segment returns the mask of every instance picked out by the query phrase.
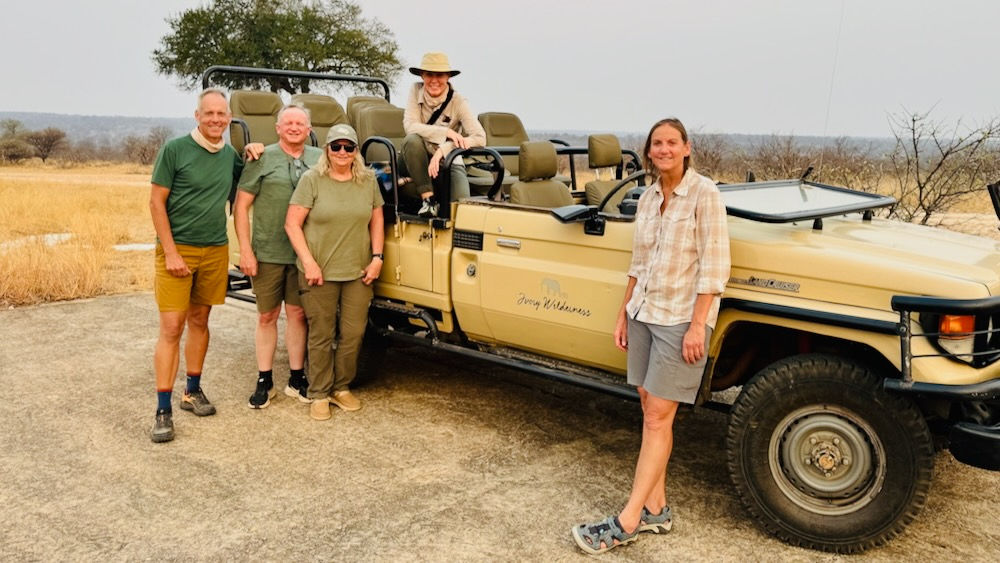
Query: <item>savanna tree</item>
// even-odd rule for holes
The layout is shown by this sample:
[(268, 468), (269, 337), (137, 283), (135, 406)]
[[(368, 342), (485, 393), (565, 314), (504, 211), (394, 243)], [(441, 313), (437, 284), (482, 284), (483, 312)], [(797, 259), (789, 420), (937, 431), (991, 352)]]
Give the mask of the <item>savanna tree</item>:
[[(211, 65), (245, 66), (380, 77), (392, 83), (403, 68), (397, 54), (398, 48), (391, 31), (376, 19), (363, 18), (361, 7), (348, 0), (211, 0), (205, 4), (167, 19), (172, 31), (161, 39), (160, 47), (154, 50), (152, 59), (158, 73), (177, 77), (185, 90), (199, 89), (201, 74)], [(216, 82), (231, 89), (250, 88), (293, 93), (310, 91), (310, 81), (281, 78), (256, 78), (220, 76)], [(324, 80), (323, 87), (335, 87)]]

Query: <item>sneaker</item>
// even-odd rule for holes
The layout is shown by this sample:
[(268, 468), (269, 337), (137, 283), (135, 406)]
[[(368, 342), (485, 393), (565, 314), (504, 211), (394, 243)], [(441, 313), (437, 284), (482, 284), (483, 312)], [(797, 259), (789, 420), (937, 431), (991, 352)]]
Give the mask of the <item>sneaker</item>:
[(430, 200), (424, 199), (418, 214), (421, 217), (437, 217), (439, 209), (439, 204)]
[(329, 402), (339, 407), (345, 411), (358, 411), (361, 407), (361, 402), (348, 390), (340, 390), (342, 391), (337, 391), (329, 397)]
[(257, 380), (256, 388), (248, 402), (248, 407), (252, 409), (262, 409), (268, 407), (271, 399), (276, 396), (276, 391), (273, 387), (273, 382), (262, 377)]
[(321, 421), (331, 419), (331, 414), (329, 406), (329, 401), (326, 399), (317, 399), (312, 401), (310, 409), (310, 417), (314, 420)]
[(637, 531), (642, 532), (664, 533), (669, 532), (672, 526), (672, 513), (669, 507), (665, 506), (659, 514), (653, 515), (644, 507), (641, 512), (639, 525)]
[(155, 443), (160, 443), (173, 440), (175, 436), (171, 412), (164, 410), (157, 410), (155, 417), (155, 421), (150, 433), (151, 440)]
[(199, 416), (208, 416), (216, 414), (216, 408), (207, 398), (200, 388), (192, 392), (185, 391), (180, 402), (180, 407), (184, 410), (190, 411)]
[(308, 404), (314, 401), (307, 396), (308, 382), (304, 379), (299, 382), (290, 381), (284, 390), (284, 395), (297, 399), (300, 403)]

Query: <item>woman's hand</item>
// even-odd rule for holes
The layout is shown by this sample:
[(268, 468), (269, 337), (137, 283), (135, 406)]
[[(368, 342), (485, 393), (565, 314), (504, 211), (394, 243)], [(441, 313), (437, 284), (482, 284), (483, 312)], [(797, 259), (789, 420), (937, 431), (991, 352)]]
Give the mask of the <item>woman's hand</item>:
[(437, 178), (439, 171), (440, 162), (444, 156), (440, 148), (434, 152), (429, 162), (428, 171), (430, 178)]
[(469, 148), (469, 144), (468, 139), (452, 129), (448, 129), (446, 135), (448, 140), (450, 140), (457, 147), (463, 149)]
[(379, 257), (373, 257), (371, 263), (362, 271), (363, 275), (362, 280), (365, 285), (371, 285), (379, 276), (382, 268), (383, 262)]
[(303, 263), (305, 277), (308, 285), (323, 285), (323, 278), (322, 271), (315, 261), (307, 263)]
[(616, 346), (620, 351), (628, 351), (627, 319), (624, 310), (619, 314), (614, 333), (614, 341)]
[(694, 364), (702, 358), (705, 354), (705, 325), (695, 323), (691, 323), (683, 338), (682, 345), (682, 356), (685, 362), (689, 364)]

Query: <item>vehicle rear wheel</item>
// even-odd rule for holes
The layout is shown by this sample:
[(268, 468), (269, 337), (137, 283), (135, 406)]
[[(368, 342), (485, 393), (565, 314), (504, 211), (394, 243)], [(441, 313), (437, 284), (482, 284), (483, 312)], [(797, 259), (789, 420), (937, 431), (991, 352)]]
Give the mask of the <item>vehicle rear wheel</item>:
[(859, 552), (884, 543), (899, 534), (919, 513), (926, 501), (932, 475), (934, 447), (926, 422), (911, 400), (884, 392), (880, 379), (863, 366), (839, 357), (813, 354), (791, 357), (766, 367), (747, 383), (732, 408), (727, 436), (728, 466), (733, 481), (749, 511), (768, 532), (789, 543), (813, 549), (843, 553)]

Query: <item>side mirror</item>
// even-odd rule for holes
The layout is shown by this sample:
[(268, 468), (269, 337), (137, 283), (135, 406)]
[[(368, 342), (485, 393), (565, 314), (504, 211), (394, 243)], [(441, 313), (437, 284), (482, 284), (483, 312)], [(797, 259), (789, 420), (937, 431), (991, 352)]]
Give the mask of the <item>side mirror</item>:
[(599, 215), (597, 206), (591, 206), (576, 204), (552, 209), (551, 212), (561, 223), (584, 223), (584, 233), (590, 235), (603, 236), (605, 228), (605, 219)]
[(551, 210), (552, 215), (556, 217), (561, 223), (572, 223), (585, 221), (597, 216), (597, 207), (577, 204), (555, 208)]
[(619, 211), (622, 215), (628, 215), (633, 216), (636, 214), (639, 198), (645, 190), (646, 186), (637, 186), (629, 189), (625, 194), (622, 200), (618, 205)]

